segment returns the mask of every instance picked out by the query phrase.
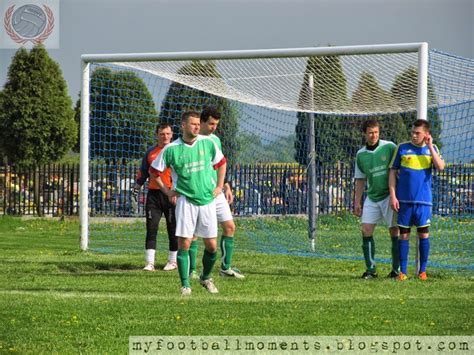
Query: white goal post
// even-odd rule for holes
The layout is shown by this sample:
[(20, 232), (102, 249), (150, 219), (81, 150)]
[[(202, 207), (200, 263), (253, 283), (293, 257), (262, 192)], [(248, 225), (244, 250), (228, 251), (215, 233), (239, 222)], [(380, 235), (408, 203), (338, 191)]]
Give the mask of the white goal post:
[[(244, 60), (282, 58), (305, 58), (325, 56), (363, 55), (401, 53), (417, 53), (418, 62), (417, 67), (418, 76), (416, 106), (418, 118), (427, 120), (428, 98), (428, 43), (404, 43), (402, 44), (393, 44), (323, 47), (256, 50), (216, 51), (190, 52), (101, 54), (85, 54), (81, 56), (82, 75), (80, 145), (80, 246), (81, 250), (87, 250), (89, 245), (89, 149), (89, 128), (90, 90), (91, 64), (108, 62), (121, 63), (126, 67), (130, 63), (214, 60)], [(243, 97), (254, 105), (257, 100), (252, 100), (251, 93), (246, 93)], [(297, 105), (292, 108), (284, 105), (283, 109), (297, 111)], [(308, 109), (302, 111), (319, 113), (318, 108)], [(316, 216), (309, 215), (310, 220)], [(278, 98), (278, 91), (274, 96)], [(240, 99), (232, 97), (236, 100)]]

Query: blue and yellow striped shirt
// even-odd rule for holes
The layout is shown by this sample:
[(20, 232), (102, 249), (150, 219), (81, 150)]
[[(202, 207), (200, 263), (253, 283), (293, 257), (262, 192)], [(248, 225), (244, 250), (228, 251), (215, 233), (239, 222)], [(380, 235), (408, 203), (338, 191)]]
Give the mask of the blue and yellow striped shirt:
[[(404, 203), (432, 205), (432, 168), (433, 166), (431, 153), (426, 145), (420, 147), (415, 145), (410, 142), (406, 142), (398, 145), (390, 164), (390, 168), (399, 170), (398, 180), (396, 188), (396, 195), (399, 202)], [(434, 148), (439, 155), (438, 147), (434, 146)]]

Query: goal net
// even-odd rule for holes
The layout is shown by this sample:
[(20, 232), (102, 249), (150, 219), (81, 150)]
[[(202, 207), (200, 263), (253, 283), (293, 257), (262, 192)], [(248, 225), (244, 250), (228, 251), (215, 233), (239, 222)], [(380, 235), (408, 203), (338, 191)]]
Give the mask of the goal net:
[[(418, 117), (431, 121), (434, 139), (448, 165), (444, 172), (434, 174), (432, 238), (434, 245), (430, 259), (431, 264), (447, 267), (472, 268), (474, 224), (473, 220), (474, 94), (474, 61), (433, 50), (427, 51), (425, 44), (394, 45), (213, 52), (101, 55), (84, 55), (81, 140), (81, 246), (100, 252), (141, 252), (144, 248), (145, 231), (144, 210), (146, 184), (140, 195), (138, 207), (131, 203), (130, 191), (141, 159), (147, 148), (155, 143), (155, 127), (160, 122), (172, 123), (175, 139), (179, 134), (181, 112), (188, 110), (200, 111), (207, 105), (217, 106), (223, 115), (217, 133), (223, 143), (223, 150), (229, 162), (227, 175), (232, 184), (235, 197), (232, 209), (237, 222), (236, 249), (257, 252), (361, 259), (359, 220), (352, 215), (354, 195), (354, 161), (356, 152), (365, 143), (360, 128), (365, 119), (376, 117), (381, 123), (381, 138), (399, 143), (408, 140), (411, 123)], [(378, 248), (376, 257), (381, 261), (390, 261), (390, 247), (386, 229), (380, 226), (376, 231)], [(157, 250), (167, 252), (165, 226), (161, 223)], [(309, 249), (308, 238), (315, 238), (315, 251)]]

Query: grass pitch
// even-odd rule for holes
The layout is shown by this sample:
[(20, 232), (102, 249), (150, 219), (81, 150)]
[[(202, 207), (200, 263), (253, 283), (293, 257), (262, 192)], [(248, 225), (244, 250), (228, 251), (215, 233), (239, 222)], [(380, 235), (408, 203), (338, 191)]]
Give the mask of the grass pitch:
[[(220, 294), (210, 295), (194, 281), (192, 297), (180, 298), (177, 272), (143, 272), (143, 235), (127, 238), (128, 243), (137, 245), (136, 250), (105, 252), (80, 252), (78, 246), (79, 224), (74, 221), (30, 220), (2, 217), (0, 221), (0, 336), (0, 352), (39, 353), (128, 353), (128, 336), (135, 335), (473, 335), (472, 311), (474, 307), (473, 272), (439, 268), (429, 269), (429, 281), (422, 282), (414, 278), (401, 283), (382, 278), (370, 282), (358, 279), (364, 268), (361, 260), (339, 260), (275, 254), (270, 255), (236, 249), (234, 263), (248, 276), (242, 281), (214, 277)], [(157, 254), (157, 264), (162, 266), (168, 256), (162, 247)], [(378, 269), (381, 276), (389, 272), (389, 264), (381, 264)]]

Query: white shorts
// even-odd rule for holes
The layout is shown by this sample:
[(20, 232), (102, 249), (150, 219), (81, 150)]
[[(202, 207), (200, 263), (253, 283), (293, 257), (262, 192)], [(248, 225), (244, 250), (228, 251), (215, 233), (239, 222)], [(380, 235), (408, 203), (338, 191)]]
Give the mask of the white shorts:
[(390, 200), (389, 196), (383, 200), (378, 202), (374, 202), (367, 197), (364, 202), (362, 215), (361, 222), (365, 224), (376, 224), (380, 222), (384, 222), (389, 227), (397, 227), (397, 214), (391, 209), (389, 201)]
[(180, 196), (177, 200), (175, 212), (176, 216), (176, 236), (186, 238), (192, 238), (196, 236), (204, 238), (216, 238), (218, 231), (215, 200), (208, 204), (203, 206), (198, 206), (191, 203), (187, 200), (185, 196)]
[(219, 223), (231, 220), (233, 219), (231, 210), (229, 205), (225, 197), (224, 193), (220, 193), (215, 199), (216, 204), (217, 220)]

